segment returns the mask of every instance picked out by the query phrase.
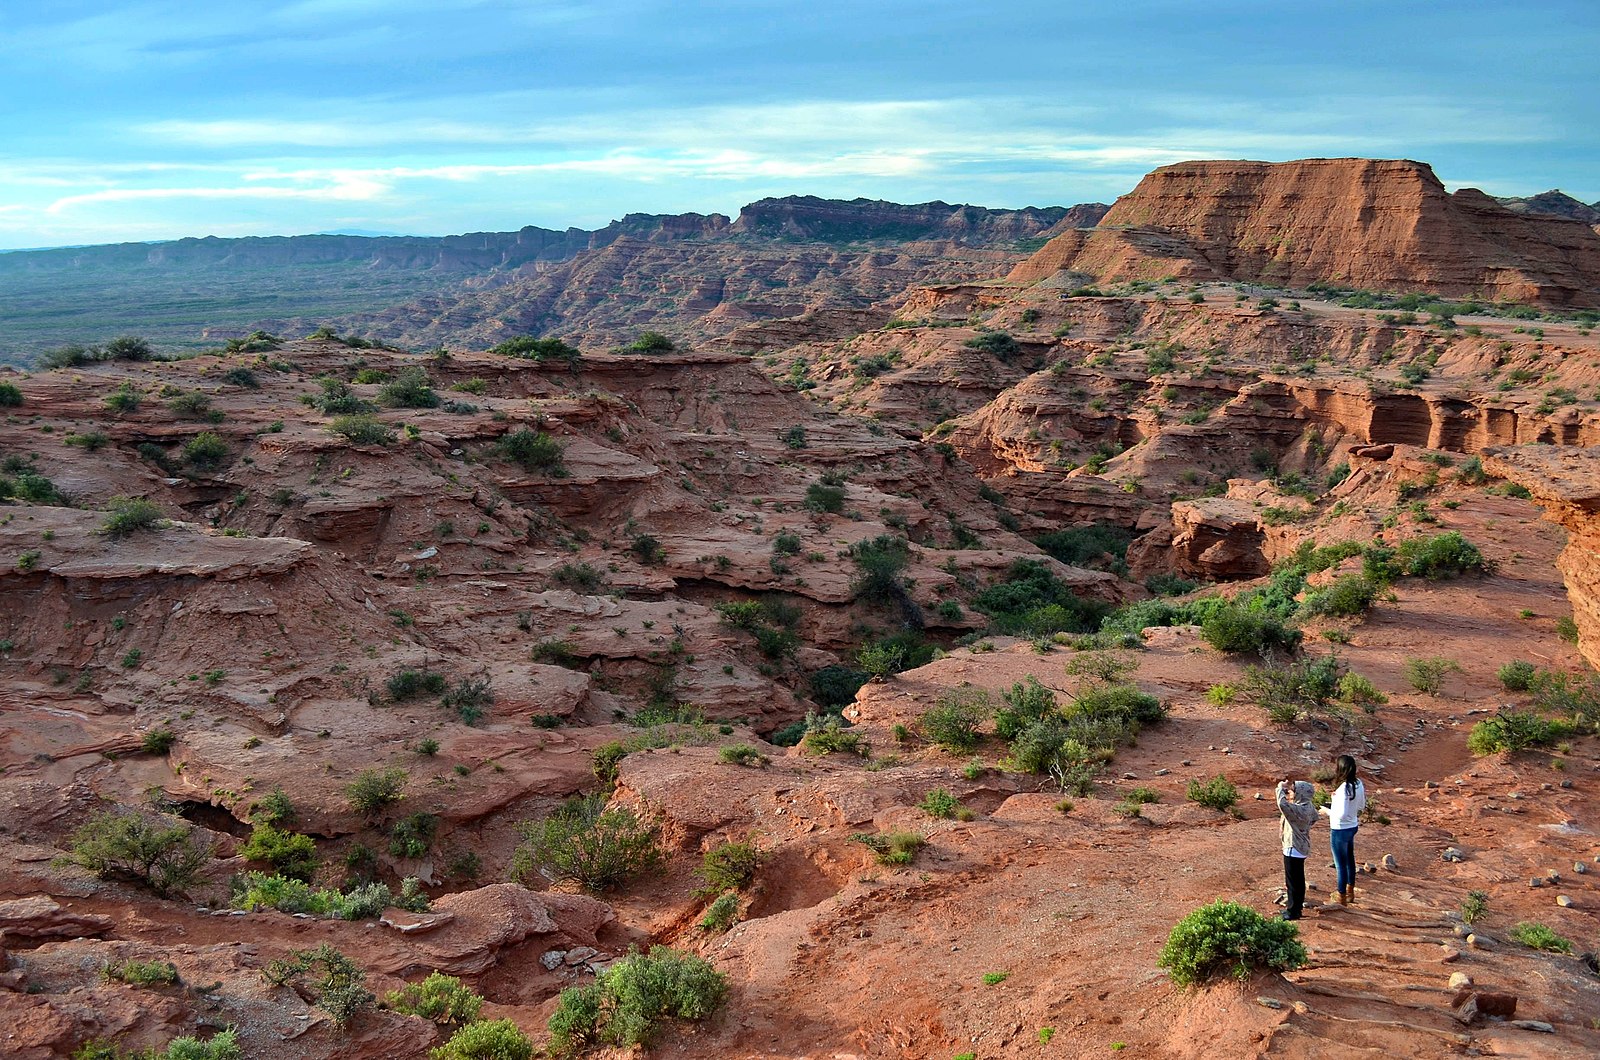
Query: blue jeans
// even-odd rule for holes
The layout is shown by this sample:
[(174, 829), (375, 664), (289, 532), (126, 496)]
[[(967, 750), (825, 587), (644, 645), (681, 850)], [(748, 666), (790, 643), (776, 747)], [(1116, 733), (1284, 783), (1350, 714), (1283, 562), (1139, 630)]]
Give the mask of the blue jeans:
[(1340, 829), (1330, 829), (1331, 846), (1336, 870), (1337, 887), (1340, 892), (1354, 885), (1356, 872), (1354, 849), (1354, 841), (1358, 827)]

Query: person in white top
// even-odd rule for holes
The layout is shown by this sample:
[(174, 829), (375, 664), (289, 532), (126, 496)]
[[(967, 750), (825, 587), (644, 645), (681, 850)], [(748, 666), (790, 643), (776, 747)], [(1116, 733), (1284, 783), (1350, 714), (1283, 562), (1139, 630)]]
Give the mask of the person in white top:
[(1331, 846), (1336, 868), (1337, 899), (1340, 905), (1352, 904), (1355, 899), (1355, 869), (1354, 839), (1359, 826), (1359, 815), (1366, 805), (1366, 795), (1362, 781), (1357, 777), (1355, 760), (1349, 755), (1341, 755), (1337, 761), (1330, 806), (1322, 811), (1329, 817)]

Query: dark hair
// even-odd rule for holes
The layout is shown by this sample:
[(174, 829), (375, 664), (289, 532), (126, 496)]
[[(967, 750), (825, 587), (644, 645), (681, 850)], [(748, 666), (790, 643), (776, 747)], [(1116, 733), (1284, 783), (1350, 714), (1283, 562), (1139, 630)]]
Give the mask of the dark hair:
[(1337, 760), (1334, 781), (1336, 786), (1341, 783), (1346, 786), (1346, 798), (1353, 798), (1355, 794), (1355, 786), (1358, 782), (1355, 759), (1349, 755), (1341, 755)]

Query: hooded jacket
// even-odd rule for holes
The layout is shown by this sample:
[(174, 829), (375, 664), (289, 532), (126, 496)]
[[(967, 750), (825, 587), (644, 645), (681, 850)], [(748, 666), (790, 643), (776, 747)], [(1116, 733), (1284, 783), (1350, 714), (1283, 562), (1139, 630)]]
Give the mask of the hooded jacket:
[(1276, 791), (1276, 800), (1282, 816), (1281, 827), (1282, 853), (1287, 856), (1293, 851), (1303, 855), (1310, 855), (1310, 831), (1318, 816), (1317, 809), (1313, 802), (1313, 784), (1308, 781), (1296, 781), (1294, 786), (1295, 802), (1288, 801), (1286, 785), (1280, 781)]

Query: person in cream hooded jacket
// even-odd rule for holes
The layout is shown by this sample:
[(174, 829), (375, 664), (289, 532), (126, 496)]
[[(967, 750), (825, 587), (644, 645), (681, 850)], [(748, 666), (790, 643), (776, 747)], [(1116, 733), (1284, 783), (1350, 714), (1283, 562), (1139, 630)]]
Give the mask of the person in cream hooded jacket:
[(1290, 792), (1290, 782), (1286, 779), (1279, 782), (1276, 789), (1276, 801), (1281, 814), (1281, 840), (1288, 907), (1282, 915), (1283, 920), (1298, 920), (1302, 914), (1306, 889), (1305, 876), (1305, 863), (1311, 849), (1310, 831), (1319, 814), (1313, 800), (1313, 784), (1308, 781), (1295, 781)]

